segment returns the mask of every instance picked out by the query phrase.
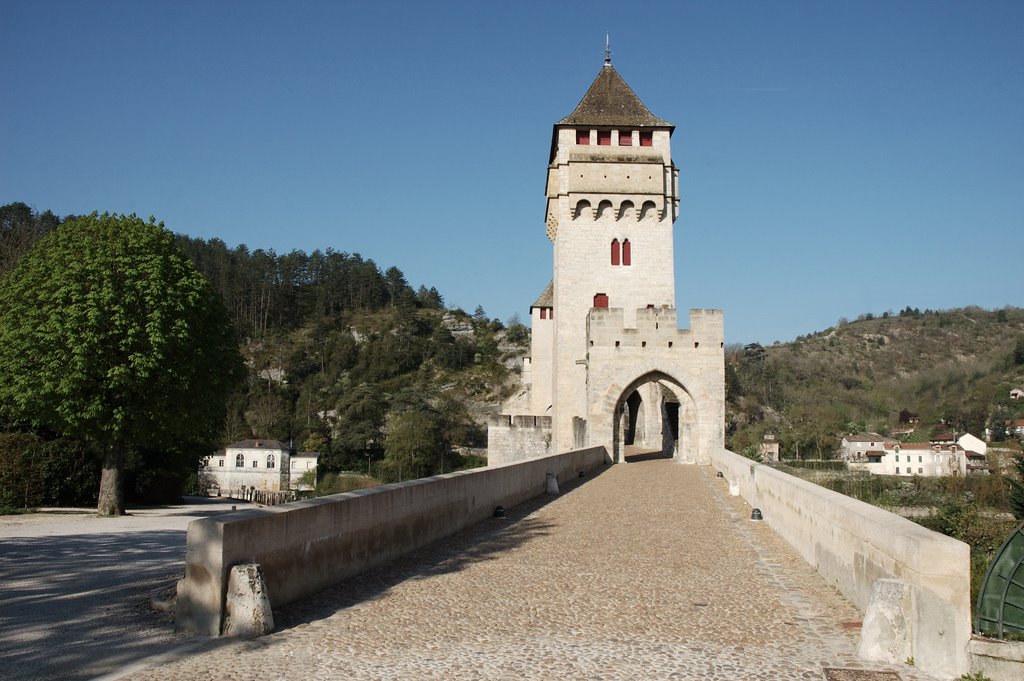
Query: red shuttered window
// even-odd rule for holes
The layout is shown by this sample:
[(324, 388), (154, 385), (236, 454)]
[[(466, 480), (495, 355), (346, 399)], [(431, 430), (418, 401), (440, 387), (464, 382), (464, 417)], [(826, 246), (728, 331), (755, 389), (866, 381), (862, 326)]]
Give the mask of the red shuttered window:
[(620, 245), (618, 239), (613, 239), (611, 246), (611, 265), (616, 266), (620, 265)]
[(632, 146), (632, 131), (626, 130), (620, 130), (619, 133), (619, 146)]
[(610, 129), (605, 131), (598, 131), (597, 135), (598, 137), (598, 145), (605, 145), (603, 146), (611, 145), (611, 133)]
[(579, 145), (590, 145), (590, 130), (576, 130), (576, 143)]
[(649, 147), (653, 146), (653, 131), (640, 131), (639, 136), (640, 146), (645, 147)]
[(609, 308), (609, 300), (607, 294), (601, 293), (597, 293), (594, 297), (593, 307), (598, 308)]
[(625, 266), (631, 266), (631, 246), (630, 241), (627, 239), (622, 242), (622, 264)]

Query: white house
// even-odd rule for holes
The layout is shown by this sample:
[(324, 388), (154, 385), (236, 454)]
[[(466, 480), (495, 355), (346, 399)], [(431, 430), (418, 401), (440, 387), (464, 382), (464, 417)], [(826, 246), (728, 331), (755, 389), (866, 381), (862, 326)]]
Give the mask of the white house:
[(298, 482), (302, 476), (308, 472), (316, 470), (319, 456), (318, 452), (298, 452), (290, 457), (290, 465), (289, 476), (290, 488), (294, 490), (310, 490), (313, 486), (306, 485), (302, 485)]
[(289, 449), (278, 440), (246, 439), (232, 444), (207, 458), (200, 472), (206, 479), (208, 487), (214, 487), (224, 491), (250, 488), (266, 491), (277, 491), (289, 489), (289, 474), (290, 464)]
[(886, 437), (876, 433), (852, 433), (842, 437), (839, 453), (842, 460), (849, 462), (862, 462), (866, 460), (869, 452), (881, 452), (885, 443)]
[(915, 476), (932, 477), (989, 473), (985, 457), (987, 449), (984, 443), (973, 435), (965, 434), (956, 442), (903, 443), (897, 442), (884, 442), (881, 450), (866, 451), (863, 461), (851, 461), (850, 469), (866, 470), (875, 475)]

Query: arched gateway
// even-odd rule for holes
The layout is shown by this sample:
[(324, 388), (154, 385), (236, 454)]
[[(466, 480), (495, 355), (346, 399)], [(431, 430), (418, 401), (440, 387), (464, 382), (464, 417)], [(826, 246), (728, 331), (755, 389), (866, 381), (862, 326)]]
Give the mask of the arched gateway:
[(531, 308), (531, 354), (523, 369), (524, 392), (503, 406), (504, 415), (492, 421), (489, 431), (488, 463), (497, 464), (589, 446), (605, 446), (614, 461), (623, 461), (626, 444), (663, 452), (682, 462), (706, 462), (711, 451), (724, 445), (724, 364), (722, 312), (715, 310), (691, 310), (688, 330), (679, 330), (676, 318), (673, 227), (679, 211), (678, 171), (671, 158), (672, 124), (652, 114), (607, 61), (574, 111), (554, 125), (546, 188), (545, 232), (553, 244), (554, 268), (552, 281)]

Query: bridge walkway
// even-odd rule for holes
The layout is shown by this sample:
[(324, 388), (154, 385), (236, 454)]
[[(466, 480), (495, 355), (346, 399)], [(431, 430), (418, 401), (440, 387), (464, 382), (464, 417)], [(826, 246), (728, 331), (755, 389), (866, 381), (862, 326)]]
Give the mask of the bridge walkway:
[[(140, 680), (249, 679), (300, 678), (311, 681), (347, 678), (418, 679), (424, 678), (493, 679), (556, 678), (617, 679), (763, 679), (928, 680), (909, 664), (894, 668), (865, 663), (856, 657), (860, 614), (765, 524), (749, 521), (750, 510), (709, 467), (681, 465), (662, 459), (613, 466), (552, 496), (510, 510), (506, 519), (492, 519), (378, 570), (276, 611), (279, 631), (255, 641), (210, 641), (202, 649), (126, 677)], [(831, 668), (854, 668), (888, 673), (827, 672)]]

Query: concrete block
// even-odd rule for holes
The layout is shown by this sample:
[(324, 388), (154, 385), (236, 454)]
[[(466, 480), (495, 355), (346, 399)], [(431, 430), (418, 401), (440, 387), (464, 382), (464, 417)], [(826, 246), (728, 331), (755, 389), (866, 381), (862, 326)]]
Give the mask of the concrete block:
[(557, 478), (555, 474), (549, 472), (546, 475), (546, 483), (545, 492), (548, 494), (559, 494), (559, 490)]
[(258, 637), (272, 632), (274, 628), (274, 621), (266, 586), (262, 571), (258, 564), (248, 563), (233, 566), (230, 570), (225, 604), (226, 616), (223, 635), (237, 637)]
[(873, 585), (871, 599), (864, 616), (861, 639), (858, 651), (860, 657), (867, 660), (895, 663), (903, 662), (912, 656), (910, 623), (908, 617), (911, 607), (911, 595), (909, 586), (900, 580), (892, 579), (878, 579)]

